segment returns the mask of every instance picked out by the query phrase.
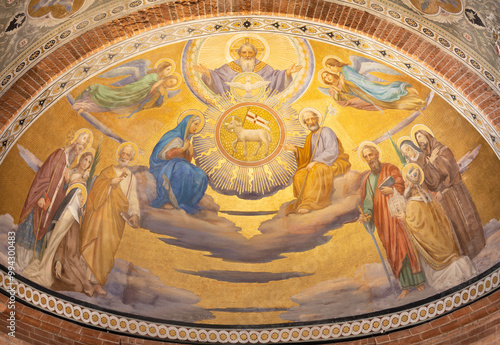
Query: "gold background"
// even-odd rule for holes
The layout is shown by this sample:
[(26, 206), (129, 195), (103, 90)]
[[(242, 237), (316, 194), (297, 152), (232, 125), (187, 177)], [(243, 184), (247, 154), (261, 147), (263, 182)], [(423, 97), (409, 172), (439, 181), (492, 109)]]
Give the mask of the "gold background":
[[(306, 252), (285, 254), (286, 258), (263, 264), (252, 264), (225, 262), (220, 259), (207, 257), (207, 253), (168, 245), (158, 240), (159, 236), (145, 229), (126, 228), (116, 257), (124, 259), (149, 270), (167, 285), (190, 290), (202, 298), (199, 305), (205, 308), (289, 308), (295, 305), (289, 297), (323, 281), (338, 277), (350, 277), (361, 265), (379, 261), (375, 248), (362, 225), (353, 222), (329, 233), (334, 236), (329, 242)], [(445, 101), (436, 95), (425, 113), (393, 138), (396, 142), (400, 136), (409, 135), (413, 124), (423, 123), (432, 129), (437, 139), (450, 147), (457, 159), (481, 143), (480, 153), (463, 177), (477, 207), (483, 223), (500, 216), (500, 185), (497, 181), (500, 162), (483, 138)], [(178, 116), (187, 109), (205, 110), (206, 106), (194, 97), (183, 82), (179, 95), (165, 101), (161, 108), (147, 110), (135, 114), (129, 119), (118, 119), (118, 115), (111, 113), (93, 114), (101, 121), (125, 139), (136, 142), (147, 154), (139, 156), (135, 164), (148, 166), (149, 156), (154, 146), (163, 134), (176, 126)], [(353, 170), (367, 170), (353, 149), (363, 141), (375, 139), (398, 123), (410, 113), (402, 111), (365, 112), (350, 108), (342, 108), (333, 103), (338, 113), (326, 119), (325, 124), (336, 132), (350, 158)], [(100, 133), (72, 110), (66, 99), (62, 98), (46, 111), (22, 136), (17, 143), (25, 147), (43, 161), (53, 150), (66, 145), (66, 133), (85, 126), (94, 132), (94, 149), (101, 137)], [(0, 189), (2, 193), (0, 200), (0, 214), (10, 213), (16, 222), (35, 174), (19, 156), (15, 144), (0, 167)], [(203, 270), (222, 270), (314, 273), (310, 276), (263, 284), (253, 283), (230, 283), (179, 273), (175, 269), (194, 271)], [(277, 210), (281, 204), (293, 199), (291, 186), (270, 197), (255, 201), (217, 194), (209, 188), (207, 192), (223, 210), (239, 210), (250, 211)], [(214, 312), (215, 319), (201, 322), (217, 324), (260, 324), (285, 322), (278, 316), (283, 312), (254, 313), (236, 313)], [(318, 91), (319, 84), (315, 75), (306, 93), (291, 106), (298, 112), (305, 107), (313, 107), (323, 112), (331, 99)], [(149, 59), (153, 64), (161, 58), (170, 57), (176, 62), (176, 72), (180, 72), (181, 57), (184, 43), (177, 43), (134, 57)], [(319, 42), (309, 41), (315, 56), (315, 71), (322, 69), (321, 62), (326, 55), (336, 55), (346, 61), (353, 52)], [(257, 228), (262, 221), (273, 216), (249, 217), (220, 215), (242, 227), (242, 233), (247, 237), (258, 235)], [(115, 163), (115, 151), (119, 144), (104, 136), (102, 140), (102, 153), (97, 172)], [(386, 141), (380, 144), (383, 154), (383, 161), (402, 167), (390, 142)], [(109, 84), (114, 80), (91, 78), (69, 92), (75, 97), (88, 85), (98, 83)], [(411, 82), (424, 99), (430, 92), (426, 87), (406, 76), (398, 76), (390, 79)], [(286, 55), (287, 51), (272, 51), (267, 62), (275, 68), (285, 69), (289, 66), (277, 65), (278, 56)], [(220, 36), (220, 40), (227, 40), (227, 36)]]

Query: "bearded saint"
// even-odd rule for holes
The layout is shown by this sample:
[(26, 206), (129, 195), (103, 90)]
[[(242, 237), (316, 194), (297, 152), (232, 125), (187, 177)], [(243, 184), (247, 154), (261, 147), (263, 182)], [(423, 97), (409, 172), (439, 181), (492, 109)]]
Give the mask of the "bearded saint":
[[(419, 260), (402, 223), (396, 218), (392, 217), (388, 203), (396, 191), (400, 194), (404, 194), (404, 181), (400, 170), (395, 166), (389, 163), (381, 163), (379, 159), (379, 153), (374, 143), (363, 147), (361, 151), (363, 158), (370, 167), (371, 172), (364, 177), (362, 188), (362, 205), (363, 213), (358, 220), (362, 223), (370, 221), (375, 227), (387, 255), (387, 259), (394, 275), (399, 281), (402, 291), (398, 299), (406, 297), (410, 292), (410, 287), (415, 287), (420, 291), (425, 288), (425, 276), (422, 270)], [(393, 187), (381, 186), (390, 176), (394, 181)]]
[(332, 191), (334, 177), (346, 173), (350, 167), (349, 156), (344, 151), (341, 143), (334, 132), (329, 127), (320, 127), (319, 122), (319, 115), (312, 111), (305, 111), (303, 114), (303, 121), (311, 132), (307, 136), (305, 144), (303, 148), (298, 147), (288, 143), (282, 146), (285, 150), (294, 151), (297, 163), (297, 170), (293, 179), (293, 187), (294, 195), (297, 199), (296, 203), (289, 205), (287, 209), (287, 213), (307, 213), (312, 210), (316, 210), (324, 208), (330, 205), (330, 199)]
[(485, 239), (483, 227), (478, 212), (470, 194), (461, 177), (458, 164), (451, 150), (447, 147), (435, 139), (431, 134), (424, 130), (420, 130), (415, 133), (415, 139), (425, 156), (424, 166), (422, 167), (425, 178), (425, 182), (430, 191), (434, 193), (446, 212), (451, 223), (456, 243), (458, 246), (461, 254), (473, 258), (485, 247)]
[(194, 70), (202, 74), (202, 80), (213, 92), (220, 95), (229, 92), (230, 88), (226, 83), (232, 81), (239, 73), (252, 72), (258, 74), (265, 81), (270, 81), (266, 90), (275, 93), (281, 92), (286, 89), (293, 79), (292, 74), (301, 70), (302, 66), (293, 64), (286, 70), (276, 70), (262, 61), (256, 60), (257, 50), (252, 44), (247, 43), (240, 46), (238, 50), (239, 59), (233, 61), (214, 70), (210, 70), (201, 64), (194, 67)]
[(47, 230), (58, 208), (65, 197), (67, 185), (70, 177), (70, 166), (78, 155), (88, 146), (92, 139), (90, 130), (83, 130), (74, 141), (64, 148), (60, 148), (53, 152), (40, 167), (32, 183), (20, 215), (19, 224), (16, 234), (16, 262), (23, 269), (27, 267), (29, 263), (35, 259), (39, 259), (44, 245), (44, 241)]
[(94, 286), (95, 291), (102, 296), (106, 294), (102, 287), (106, 282), (107, 276), (114, 266), (114, 259), (123, 235), (126, 221), (134, 228), (139, 227), (140, 208), (136, 188), (137, 180), (128, 167), (129, 163), (133, 161), (138, 153), (132, 144), (124, 143), (122, 147), (118, 149), (118, 165), (106, 167), (96, 179), (88, 197), (86, 213), (84, 217), (80, 235), (81, 243), (81, 254), (87, 265), (87, 277)]

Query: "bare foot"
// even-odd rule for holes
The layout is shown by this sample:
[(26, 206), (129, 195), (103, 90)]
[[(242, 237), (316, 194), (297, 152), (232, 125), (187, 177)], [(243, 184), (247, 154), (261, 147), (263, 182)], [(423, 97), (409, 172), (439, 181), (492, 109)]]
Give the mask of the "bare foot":
[(55, 264), (55, 275), (58, 279), (59, 278), (61, 277), (62, 269), (62, 265), (60, 261), (57, 261)]
[(94, 285), (94, 289), (95, 293), (97, 293), (99, 295), (103, 296), (107, 295), (107, 292), (99, 285)]
[(425, 289), (425, 285), (423, 284), (420, 285), (415, 288), (419, 291), (423, 291)]
[(404, 298), (410, 293), (409, 289), (403, 289), (401, 293), (398, 297), (398, 300), (400, 300)]
[(304, 208), (299, 208), (301, 209), (298, 209), (297, 213), (300, 214), (305, 214), (310, 212), (312, 210)]
[(419, 94), (417, 90), (415, 88), (411, 87), (410, 87), (406, 89), (408, 90), (407, 91), (410, 93), (415, 94), (413, 95), (417, 95)]
[(171, 203), (167, 203), (162, 206), (163, 209), (167, 209), (169, 210), (174, 209), (174, 207)]

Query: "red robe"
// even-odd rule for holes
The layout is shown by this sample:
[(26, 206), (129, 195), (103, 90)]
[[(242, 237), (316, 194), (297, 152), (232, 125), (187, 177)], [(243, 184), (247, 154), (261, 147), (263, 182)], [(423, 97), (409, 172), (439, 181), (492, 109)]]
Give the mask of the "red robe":
[[(404, 258), (408, 256), (412, 272), (417, 273), (421, 271), (420, 264), (406, 232), (401, 223), (397, 218), (391, 217), (390, 211), (387, 203), (393, 195), (384, 196), (377, 186), (374, 198), (373, 220), (379, 237), (385, 249), (387, 255), (387, 259), (395, 276), (399, 279), (399, 276)], [(382, 169), (378, 181), (379, 184), (391, 175), (395, 181), (394, 187), (400, 194), (404, 194), (404, 182), (400, 170), (394, 165), (387, 163), (382, 163)], [(366, 195), (366, 185), (369, 174), (363, 179), (362, 196), (363, 203)]]
[[(45, 234), (50, 223), (59, 206), (64, 198), (66, 190), (65, 186), (66, 182), (64, 178), (64, 172), (67, 165), (67, 160), (64, 148), (61, 148), (52, 153), (41, 166), (36, 175), (33, 181), (20, 216), (19, 223), (22, 223), (29, 215), (33, 209), (33, 232), (39, 242)], [(51, 203), (49, 207), (45, 210), (39, 207), (37, 203), (40, 198), (44, 197), (46, 192)]]

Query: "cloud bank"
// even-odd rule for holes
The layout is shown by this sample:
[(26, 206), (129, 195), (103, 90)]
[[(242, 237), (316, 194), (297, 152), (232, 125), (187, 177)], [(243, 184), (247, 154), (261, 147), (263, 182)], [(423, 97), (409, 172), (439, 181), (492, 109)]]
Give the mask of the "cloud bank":
[(324, 236), (328, 231), (342, 227), (346, 223), (355, 221), (359, 215), (360, 191), (362, 173), (352, 171), (345, 175), (336, 179), (334, 185), (335, 191), (332, 196), (332, 203), (329, 207), (302, 215), (295, 215), (283, 216), (288, 203), (282, 205), (278, 213), (273, 219), (263, 222), (259, 228), (261, 234), (248, 239), (239, 233), (241, 229), (223, 217), (219, 217), (217, 213), (218, 207), (210, 196), (205, 195), (200, 204), (203, 210), (194, 216), (188, 215), (182, 210), (175, 210), (157, 209), (149, 207), (149, 202), (155, 198), (154, 180), (146, 170), (138, 170), (136, 173), (141, 204), (141, 226), (155, 233), (172, 237), (160, 239), (165, 243), (189, 249), (209, 252), (212, 257), (220, 258), (227, 261), (261, 263), (269, 262), (284, 257), (284, 253), (306, 251), (328, 242), (332, 236)]

